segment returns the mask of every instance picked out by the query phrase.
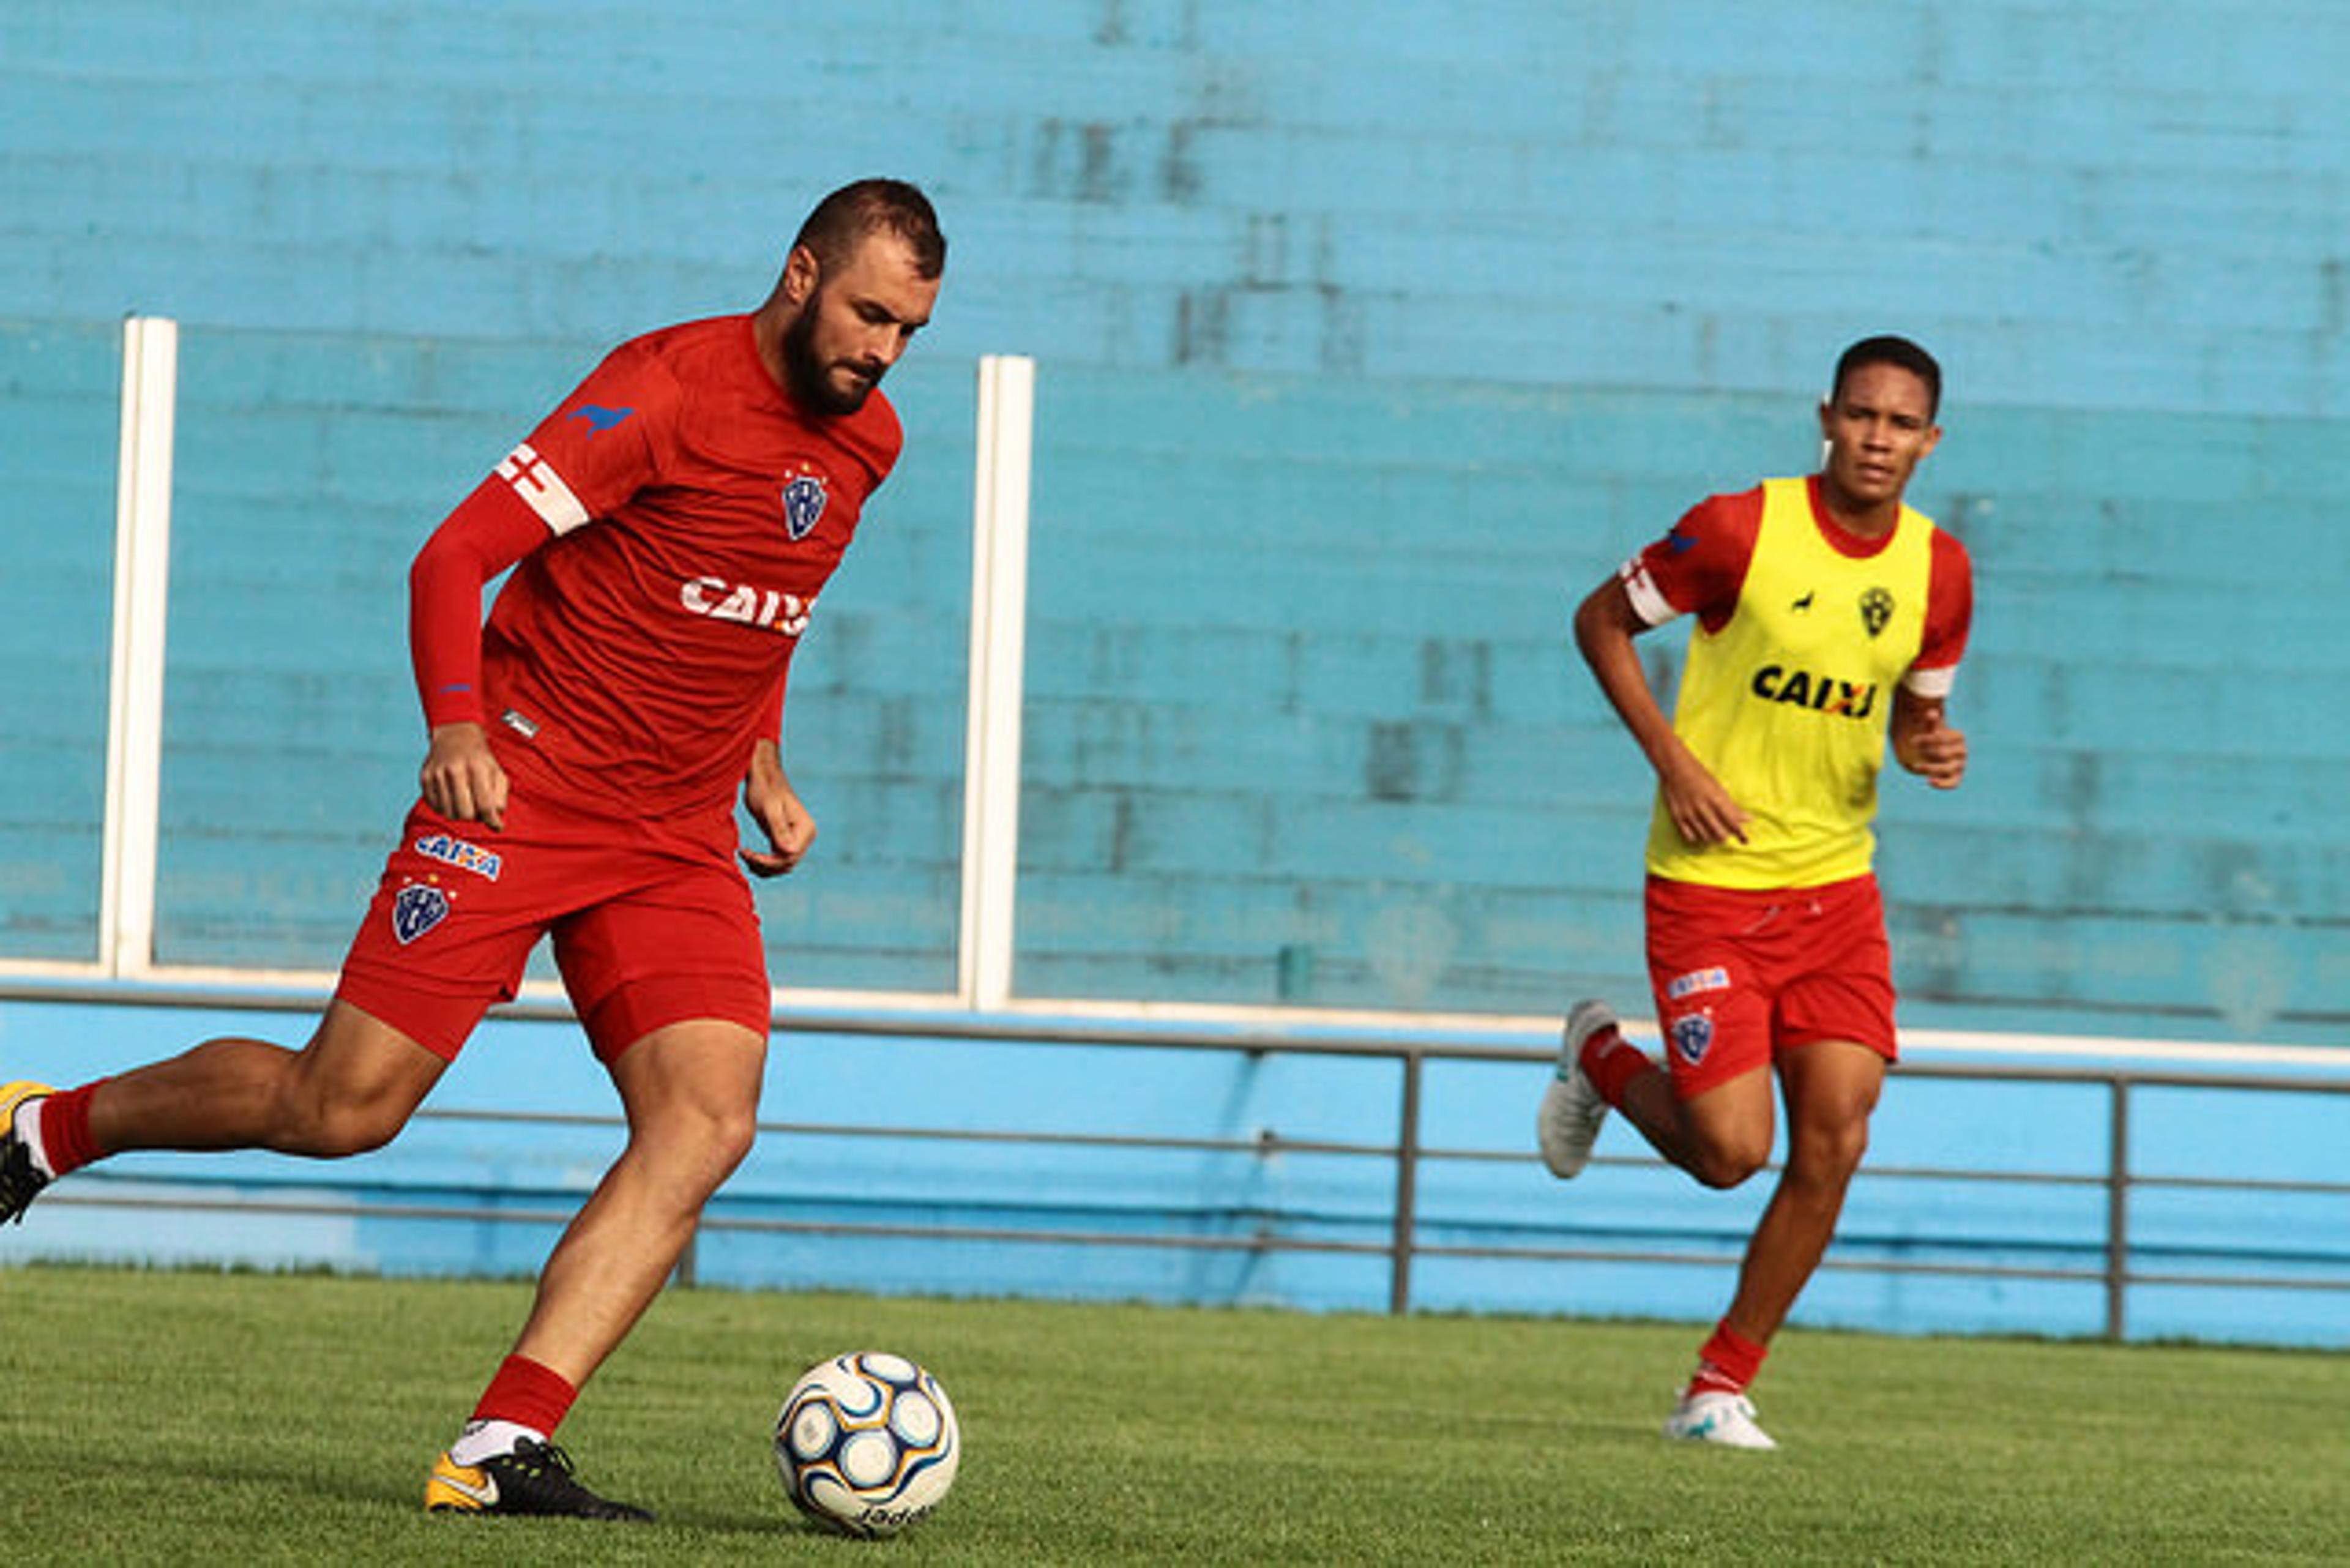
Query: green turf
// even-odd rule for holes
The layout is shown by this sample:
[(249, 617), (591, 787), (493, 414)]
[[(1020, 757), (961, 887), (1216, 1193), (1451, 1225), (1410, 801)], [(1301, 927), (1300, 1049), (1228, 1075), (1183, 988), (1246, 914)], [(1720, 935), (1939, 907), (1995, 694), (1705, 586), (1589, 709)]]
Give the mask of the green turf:
[[(1757, 1397), (1782, 1451), (1758, 1455), (1668, 1446), (1655, 1429), (1698, 1337), (1690, 1328), (1512, 1319), (1384, 1317), (695, 1291), (668, 1294), (584, 1397), (562, 1434), (590, 1485), (659, 1511), (654, 1528), (423, 1516), (421, 1478), (505, 1346), (528, 1299), (519, 1284), (36, 1268), (0, 1270), (0, 1560), (15, 1563), (947, 1563), (975, 1565), (1238, 1563), (2180, 1563), (2350, 1562), (2350, 1359), (2322, 1354), (1880, 1337), (1793, 1330), (1783, 1336)], [(768, 1460), (767, 1428), (782, 1393), (806, 1363), (860, 1346), (896, 1349), (928, 1363), (960, 1407), (968, 1449), (957, 1487), (933, 1520), (895, 1541), (865, 1544), (818, 1534), (790, 1512)]]

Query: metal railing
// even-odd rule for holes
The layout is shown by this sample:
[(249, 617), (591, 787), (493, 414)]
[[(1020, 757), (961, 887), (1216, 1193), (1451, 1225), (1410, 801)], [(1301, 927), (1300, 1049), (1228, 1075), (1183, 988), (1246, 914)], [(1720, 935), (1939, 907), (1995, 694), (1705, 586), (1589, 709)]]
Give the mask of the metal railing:
[[(1303, 1237), (1262, 1225), (1247, 1235), (1211, 1236), (1041, 1225), (964, 1225), (822, 1218), (779, 1219), (708, 1212), (702, 1231), (1261, 1253), (1314, 1252), (1386, 1258), (1389, 1312), (1412, 1311), (1415, 1262), (1430, 1259), (1722, 1266), (1738, 1261), (1721, 1248), (1440, 1244), (1421, 1239), (1420, 1177), (1432, 1163), (1528, 1162), (1524, 1148), (1438, 1147), (1423, 1141), (1423, 1097), (1430, 1063), (1549, 1064), (1552, 1050), (1474, 1043), (1404, 1041), (1359, 1033), (1180, 1029), (995, 1015), (919, 1018), (863, 1015), (778, 1026), (823, 1034), (915, 1040), (1364, 1058), (1394, 1062), (1399, 1076), (1393, 1137), (1369, 1141), (1294, 1138), (1268, 1130), (1251, 1137), (1166, 1137), (1017, 1129), (761, 1121), (762, 1138), (847, 1137), (1105, 1151), (1176, 1151), (1267, 1158), (1298, 1153), (1390, 1163), (1393, 1192), (1381, 1241)], [(2222, 1178), (2138, 1169), (2131, 1158), (2133, 1105), (2149, 1089), (2350, 1096), (2350, 1079), (2085, 1067), (1902, 1064), (1898, 1079), (2102, 1087), (2106, 1096), (2105, 1168), (2099, 1171), (1865, 1164), (1858, 1182), (2001, 1183), (2103, 1192), (2102, 1262), (2093, 1267), (1847, 1256), (1833, 1247), (1822, 1267), (1887, 1274), (1928, 1274), (2100, 1284), (2106, 1334), (2124, 1337), (2134, 1288), (2167, 1286), (2350, 1293), (2350, 1254), (2315, 1251), (2289, 1260), (2298, 1272), (2176, 1272), (2141, 1266), (2132, 1228), (2134, 1198), (2157, 1189), (2350, 1199), (2350, 1182)], [(143, 1195), (76, 1182), (44, 1202), (493, 1223), (562, 1224), (568, 1209), (476, 1204)], [(426, 1107), (418, 1120), (619, 1129), (619, 1116)], [(691, 1245), (679, 1269), (681, 1283), (698, 1278), (698, 1253)], [(1654, 1164), (1652, 1160), (1600, 1158), (1596, 1166)]]

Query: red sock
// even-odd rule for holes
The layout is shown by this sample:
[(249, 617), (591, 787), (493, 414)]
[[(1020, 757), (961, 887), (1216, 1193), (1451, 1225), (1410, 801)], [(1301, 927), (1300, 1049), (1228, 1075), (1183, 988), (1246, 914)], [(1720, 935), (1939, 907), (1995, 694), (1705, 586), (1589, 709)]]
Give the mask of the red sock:
[(38, 1109), (41, 1146), (53, 1175), (60, 1178), (101, 1158), (91, 1135), (89, 1107), (94, 1091), (107, 1080), (102, 1078), (79, 1086), (50, 1095), (42, 1099)]
[(551, 1369), (519, 1355), (509, 1355), (501, 1365), (473, 1414), (473, 1420), (505, 1420), (551, 1437), (577, 1396), (577, 1387)]
[(1579, 1061), (1583, 1072), (1609, 1106), (1621, 1109), (1627, 1086), (1645, 1073), (1659, 1070), (1646, 1055), (1624, 1038), (1618, 1030), (1611, 1026), (1590, 1036), (1580, 1049)]
[(1685, 1393), (1690, 1395), (1711, 1392), (1742, 1394), (1757, 1375), (1767, 1354), (1767, 1347), (1747, 1340), (1724, 1324), (1718, 1324), (1713, 1334), (1701, 1348), (1697, 1369)]

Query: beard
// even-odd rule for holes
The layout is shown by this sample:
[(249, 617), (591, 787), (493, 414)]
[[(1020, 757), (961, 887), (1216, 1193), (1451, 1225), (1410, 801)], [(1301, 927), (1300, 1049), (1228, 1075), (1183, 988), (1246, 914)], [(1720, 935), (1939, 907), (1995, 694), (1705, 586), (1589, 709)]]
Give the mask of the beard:
[(838, 417), (857, 413), (880, 379), (878, 373), (868, 379), (860, 379), (845, 391), (833, 382), (828, 372), (835, 368), (819, 358), (815, 345), (816, 301), (812, 299), (783, 332), (780, 346), (786, 373), (794, 397), (805, 407), (821, 415)]

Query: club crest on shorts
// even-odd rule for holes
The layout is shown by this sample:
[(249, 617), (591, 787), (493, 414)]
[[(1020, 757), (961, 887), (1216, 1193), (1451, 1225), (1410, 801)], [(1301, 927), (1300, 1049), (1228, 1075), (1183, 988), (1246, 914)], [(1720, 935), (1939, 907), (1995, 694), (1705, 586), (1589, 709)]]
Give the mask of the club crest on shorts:
[(1669, 1033), (1673, 1050), (1687, 1064), (1693, 1066), (1701, 1062), (1714, 1038), (1714, 1023), (1709, 1013), (1698, 1012), (1681, 1015), (1671, 1022)]
[(804, 540), (816, 528), (826, 508), (827, 496), (825, 482), (819, 474), (803, 473), (790, 480), (781, 491), (787, 535), (795, 542)]
[(431, 885), (411, 883), (401, 888), (393, 900), (391, 917), (393, 934), (402, 945), (411, 943), (442, 922), (450, 912), (450, 900), (441, 889)]

